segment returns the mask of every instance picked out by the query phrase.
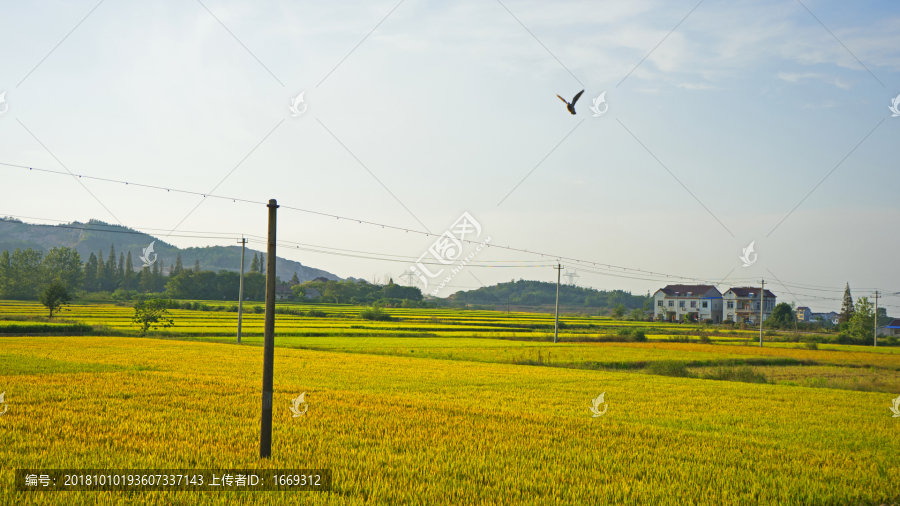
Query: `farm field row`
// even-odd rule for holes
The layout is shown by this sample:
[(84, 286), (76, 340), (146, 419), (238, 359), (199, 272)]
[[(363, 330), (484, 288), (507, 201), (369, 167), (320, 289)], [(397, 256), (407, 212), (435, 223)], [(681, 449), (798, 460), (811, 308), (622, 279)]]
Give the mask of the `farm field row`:
[[(387, 322), (357, 320), (361, 307), (355, 306), (284, 304), (277, 308), (307, 312), (311, 310), (327, 313), (327, 317), (313, 317), (284, 314), (276, 314), (276, 326), (277, 330), (300, 329), (388, 329), (398, 331), (429, 331), (449, 333), (480, 331), (513, 332), (542, 332), (553, 331), (554, 316), (529, 313), (510, 313), (432, 309), (386, 309), (385, 311), (398, 320)], [(237, 331), (237, 313), (176, 309), (170, 310), (177, 325), (170, 331), (177, 332), (225, 333)], [(131, 319), (134, 311), (128, 306), (108, 304), (72, 304), (59, 317), (88, 324), (100, 324), (115, 328), (136, 328)], [(680, 331), (686, 330), (686, 326), (668, 323), (620, 321), (597, 317), (564, 316), (560, 318), (563, 331), (597, 335), (613, 333), (618, 329), (638, 327), (664, 333), (668, 329)], [(0, 316), (39, 317), (46, 315), (46, 310), (39, 304), (31, 302), (0, 301)], [(242, 328), (251, 331), (261, 330), (265, 317), (261, 314), (244, 312)], [(730, 333), (733, 338), (752, 338), (754, 332), (737, 330)]]
[[(47, 336), (39, 338), (0, 337), (0, 375), (10, 410), (0, 418), (3, 504), (22, 502), (12, 490), (13, 468), (332, 468), (334, 493), (304, 495), (304, 504), (737, 504), (878, 504), (898, 501), (900, 438), (885, 394), (664, 377), (602, 370), (585, 370), (399, 356), (390, 356), (276, 347), (273, 459), (261, 462), (257, 457), (261, 372), (259, 347), (210, 342), (99, 336)], [(31, 504), (128, 504), (135, 496), (71, 492), (28, 496)], [(203, 496), (206, 504), (278, 504), (298, 499), (275, 492), (233, 496), (222, 493)], [(573, 353), (592, 348), (609, 353), (702, 353), (688, 348), (607, 345), (580, 345)], [(462, 350), (496, 352), (502, 341), (454, 339)], [(174, 493), (141, 493), (142, 504), (171, 504), (189, 500)], [(599, 418), (590, 417), (589, 400), (604, 392), (609, 412)], [(307, 415), (291, 418), (290, 399), (306, 391)], [(373, 338), (388, 347), (409, 339)], [(513, 343), (531, 349), (533, 343)]]

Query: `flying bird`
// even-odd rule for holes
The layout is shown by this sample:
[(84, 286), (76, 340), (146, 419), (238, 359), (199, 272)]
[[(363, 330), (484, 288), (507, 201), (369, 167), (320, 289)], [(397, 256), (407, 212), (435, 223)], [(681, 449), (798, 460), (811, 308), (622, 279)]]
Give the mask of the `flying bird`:
[(584, 90), (582, 90), (576, 94), (573, 99), (571, 103), (567, 102), (564, 98), (558, 95), (556, 96), (562, 100), (567, 105), (567, 109), (572, 115), (576, 115), (575, 108), (575, 104), (580, 97), (584, 92)]

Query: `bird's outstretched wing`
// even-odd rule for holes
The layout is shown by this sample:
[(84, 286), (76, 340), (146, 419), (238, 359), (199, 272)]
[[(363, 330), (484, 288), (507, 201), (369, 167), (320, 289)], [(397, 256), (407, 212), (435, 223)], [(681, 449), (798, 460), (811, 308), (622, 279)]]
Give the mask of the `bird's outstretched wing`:
[(577, 101), (584, 92), (584, 90), (581, 90), (580, 92), (576, 94), (572, 101), (572, 105), (574, 106)]
[(558, 98), (568, 105), (568, 102), (562, 97), (558, 95), (557, 96)]

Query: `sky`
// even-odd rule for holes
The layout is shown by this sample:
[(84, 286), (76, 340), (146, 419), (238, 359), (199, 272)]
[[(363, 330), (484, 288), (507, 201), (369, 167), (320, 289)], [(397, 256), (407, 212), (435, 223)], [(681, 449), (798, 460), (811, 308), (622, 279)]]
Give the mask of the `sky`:
[[(437, 296), (515, 279), (556, 280), (555, 260), (583, 286), (646, 293), (670, 283), (716, 282), (721, 290), (765, 281), (780, 299), (820, 311), (839, 310), (842, 290), (848, 282), (855, 297), (900, 291), (900, 174), (897, 163), (900, 120), (889, 109), (900, 92), (900, 4), (887, 1), (647, 1), (538, 2), (520, 0), (331, 2), (193, 0), (148, 2), (74, 1), (2, 2), (0, 102), (0, 212), (34, 224), (100, 220), (148, 231), (178, 246), (228, 245), (247, 234), (253, 248), (264, 249), (268, 199), (278, 200), (278, 255), (345, 277), (398, 279), (465, 211), (478, 222), (493, 248), (467, 244), (461, 252), (476, 259), (437, 291)], [(556, 95), (570, 99), (584, 88), (573, 117)], [(899, 293), (879, 301), (900, 316)], [(138, 187), (134, 183), (195, 192), (200, 195)], [(73, 177), (69, 173), (133, 183), (123, 184)], [(302, 92), (298, 116), (288, 109)], [(424, 291), (431, 294), (442, 278), (434, 278)], [(740, 257), (752, 242), (749, 266)], [(256, 203), (202, 197), (203, 193)]]

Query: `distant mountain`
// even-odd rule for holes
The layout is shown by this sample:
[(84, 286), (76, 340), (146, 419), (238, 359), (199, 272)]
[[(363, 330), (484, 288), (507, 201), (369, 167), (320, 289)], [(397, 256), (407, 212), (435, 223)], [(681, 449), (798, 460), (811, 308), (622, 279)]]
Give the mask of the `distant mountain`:
[[(75, 222), (64, 225), (41, 225), (27, 224), (17, 220), (0, 218), (0, 251), (31, 248), (46, 252), (55, 247), (65, 246), (75, 248), (81, 256), (82, 261), (86, 261), (91, 253), (98, 254), (101, 250), (105, 261), (108, 257), (110, 245), (114, 245), (116, 254), (131, 252), (133, 264), (137, 270), (142, 266), (141, 257), (144, 249), (152, 243), (160, 265), (166, 274), (180, 252), (184, 268), (192, 268), (198, 259), (202, 270), (227, 270), (236, 272), (240, 270), (241, 246), (213, 246), (198, 248), (194, 247), (181, 249), (153, 236), (129, 228), (93, 220), (86, 224)], [(298, 262), (277, 256), (276, 265), (276, 275), (284, 281), (289, 281), (295, 272), (301, 282), (321, 277), (338, 281), (342, 278), (326, 271), (305, 266)], [(249, 271), (253, 255), (264, 253), (247, 247), (245, 251), (245, 272)]]

